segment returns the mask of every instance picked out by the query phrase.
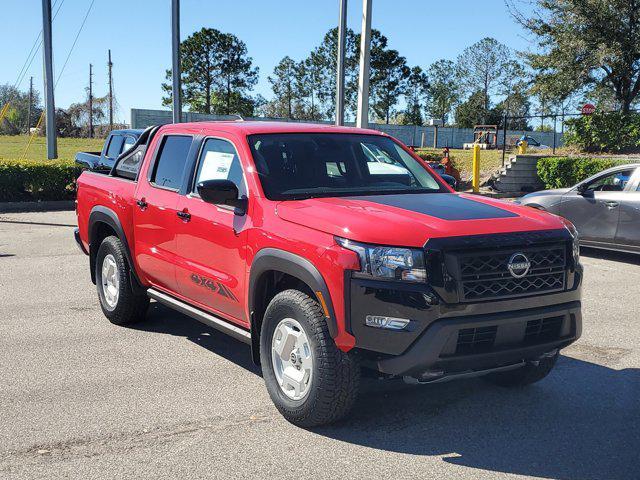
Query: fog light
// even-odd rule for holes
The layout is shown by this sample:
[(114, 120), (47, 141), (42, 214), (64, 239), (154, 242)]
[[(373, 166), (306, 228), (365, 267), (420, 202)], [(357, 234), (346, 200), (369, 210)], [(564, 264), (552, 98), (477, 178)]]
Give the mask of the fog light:
[(410, 319), (406, 319), (391, 317), (371, 315), (367, 315), (365, 320), (365, 324), (370, 327), (387, 329), (396, 330), (402, 330), (410, 323)]

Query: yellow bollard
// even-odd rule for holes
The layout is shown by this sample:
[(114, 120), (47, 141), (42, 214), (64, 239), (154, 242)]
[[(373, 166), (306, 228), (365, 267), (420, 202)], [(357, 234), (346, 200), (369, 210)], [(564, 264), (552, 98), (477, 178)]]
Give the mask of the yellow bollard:
[(474, 194), (479, 192), (480, 177), (480, 146), (476, 144), (473, 147), (473, 153), (472, 174), (473, 172), (472, 181), (472, 185)]

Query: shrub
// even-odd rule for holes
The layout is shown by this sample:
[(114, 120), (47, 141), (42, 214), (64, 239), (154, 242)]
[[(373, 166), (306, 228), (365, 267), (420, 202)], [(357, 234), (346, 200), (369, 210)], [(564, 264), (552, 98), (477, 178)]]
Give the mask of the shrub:
[(68, 200), (75, 198), (75, 183), (82, 170), (80, 167), (69, 161), (24, 161), (0, 159), (0, 201)]
[(593, 175), (618, 164), (626, 162), (611, 159), (601, 158), (579, 157), (547, 157), (539, 160), (537, 164), (537, 169), (538, 175), (546, 188), (563, 188), (572, 186), (581, 181)]
[(567, 120), (566, 124), (567, 128), (564, 139), (566, 145), (576, 147), (585, 152), (630, 152), (640, 150), (640, 113), (596, 113), (595, 114)]

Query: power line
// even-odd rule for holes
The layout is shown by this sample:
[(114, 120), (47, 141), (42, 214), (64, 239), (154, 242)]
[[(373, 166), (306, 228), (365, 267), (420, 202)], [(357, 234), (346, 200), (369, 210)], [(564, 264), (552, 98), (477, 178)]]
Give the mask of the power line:
[(78, 39), (83, 29), (87, 19), (89, 15), (94, 4), (95, 0), (91, 0), (90, 4), (80, 26), (70, 49), (61, 69), (54, 85), (54, 89), (57, 84), (65, 68), (76, 45)]

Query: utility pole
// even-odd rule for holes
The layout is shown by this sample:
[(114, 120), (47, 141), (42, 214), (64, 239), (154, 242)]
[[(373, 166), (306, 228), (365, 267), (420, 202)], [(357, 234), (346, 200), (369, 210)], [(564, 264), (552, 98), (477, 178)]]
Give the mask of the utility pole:
[(26, 126), (26, 132), (27, 136), (30, 132), (31, 118), (32, 109), (33, 97), (33, 76), (31, 76), (30, 79), (29, 95), (28, 108)]
[(340, 0), (339, 22), (338, 29), (338, 44), (337, 67), (336, 101), (336, 111), (335, 124), (339, 126), (344, 125), (344, 97), (345, 75), (345, 68), (344, 64), (345, 58), (346, 27), (347, 19), (347, 0)]
[(51, 5), (51, 0), (42, 0), (43, 30), (43, 42), (44, 46), (43, 53), (44, 75), (45, 106), (46, 110), (46, 127), (47, 159), (54, 159), (58, 157), (57, 148), (55, 111), (53, 70), (52, 59), (52, 28)]
[(372, 5), (372, 0), (363, 0), (362, 32), (361, 33), (360, 58), (358, 90), (358, 101), (356, 126), (360, 128), (368, 128), (369, 94), (370, 56), (371, 25)]
[(108, 53), (108, 71), (109, 93), (109, 126), (110, 131), (113, 130), (113, 89), (112, 68), (113, 64), (111, 58), (111, 51), (109, 48)]
[(172, 0), (172, 99), (173, 123), (181, 123), (181, 76), (180, 53), (180, 4), (179, 0)]
[(89, 96), (88, 100), (89, 108), (89, 138), (93, 138), (93, 106), (92, 83), (92, 63), (89, 66)]

